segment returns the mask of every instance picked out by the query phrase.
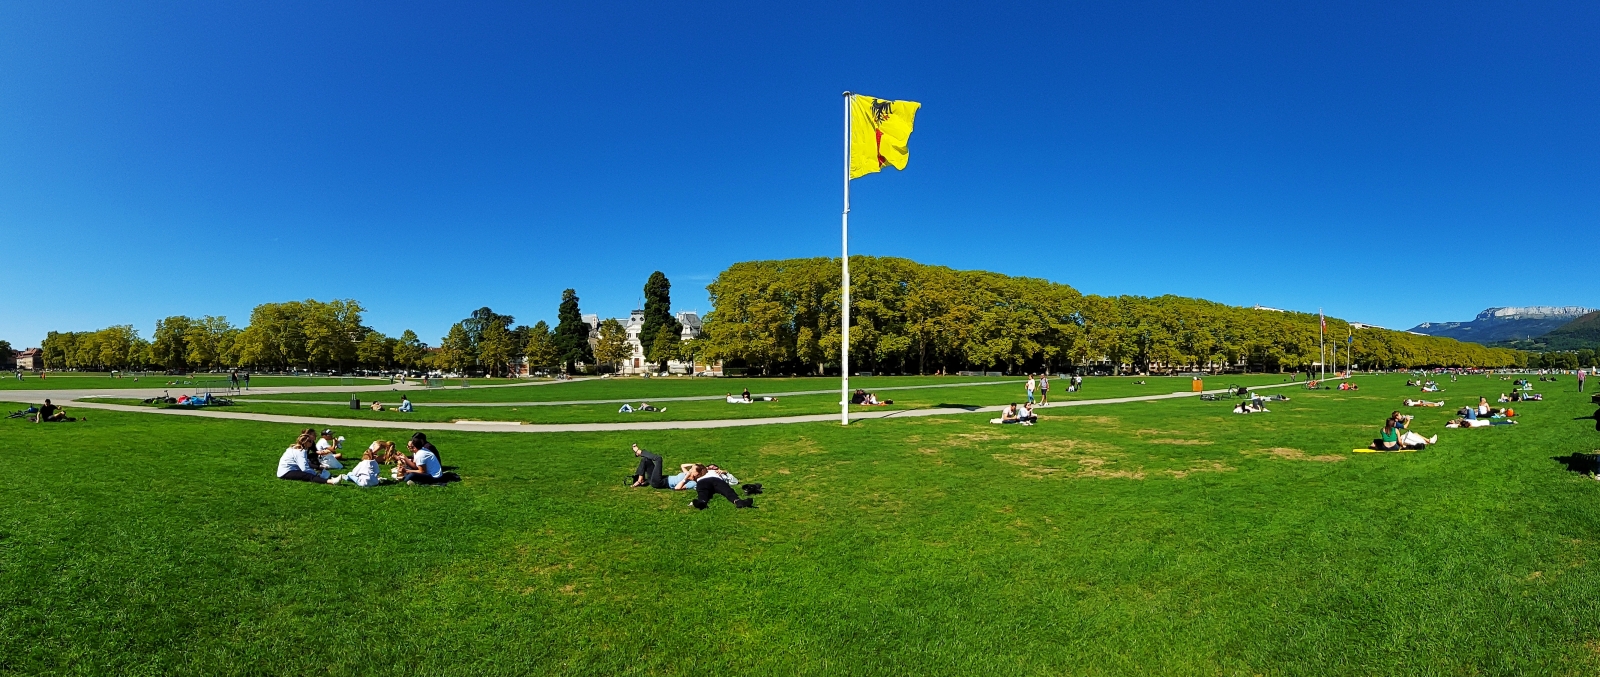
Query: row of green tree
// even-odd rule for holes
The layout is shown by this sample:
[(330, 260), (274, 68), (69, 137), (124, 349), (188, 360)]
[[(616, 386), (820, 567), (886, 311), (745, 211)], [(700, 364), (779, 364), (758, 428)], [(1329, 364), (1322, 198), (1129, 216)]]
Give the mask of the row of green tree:
[[(1528, 355), (1518, 351), (1375, 328), (1354, 329), (1342, 320), (1328, 317), (1325, 347), (1319, 346), (1318, 315), (1235, 307), (1187, 297), (1086, 296), (1069, 286), (1038, 279), (925, 265), (902, 258), (851, 257), (851, 368), (884, 373), (929, 373), (937, 370), (1002, 369), (1010, 372), (1097, 369), (1139, 372), (1238, 369), (1277, 371), (1308, 369), (1320, 361), (1372, 368), (1525, 366)], [(840, 346), (840, 266), (837, 257), (735, 263), (708, 286), (713, 309), (706, 317), (699, 351), (710, 359), (740, 360), (765, 373), (818, 373), (837, 365)]]
[[(391, 338), (363, 324), (364, 307), (356, 300), (311, 300), (261, 304), (253, 309), (248, 325), (240, 329), (222, 316), (173, 316), (159, 320), (149, 341), (128, 324), (83, 332), (49, 332), (42, 346), (46, 367), (90, 370), (156, 368), (178, 371), (230, 369), (344, 371), (348, 369), (474, 371), (497, 375), (506, 373), (514, 362), (524, 358), (531, 370), (576, 370), (582, 365), (619, 364), (633, 353), (623, 324), (613, 319), (600, 324), (597, 341), (591, 346), (591, 327), (583, 321), (576, 292), (567, 288), (559, 303), (555, 330), (542, 320), (531, 326), (515, 324), (514, 317), (483, 307), (451, 326), (436, 348), (428, 346), (410, 328)], [(659, 270), (647, 280), (645, 316), (640, 334), (650, 359), (666, 362), (690, 351), (678, 345), (681, 326), (670, 312), (670, 282)]]
[(1527, 367), (1534, 368), (1568, 369), (1589, 368), (1600, 366), (1600, 361), (1595, 350), (1585, 348), (1574, 351), (1560, 351), (1538, 352), (1528, 354)]

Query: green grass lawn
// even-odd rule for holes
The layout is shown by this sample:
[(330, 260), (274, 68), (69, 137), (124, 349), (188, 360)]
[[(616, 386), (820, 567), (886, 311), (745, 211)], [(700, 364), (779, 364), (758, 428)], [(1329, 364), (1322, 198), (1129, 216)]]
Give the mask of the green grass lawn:
[[(1405, 454), (1351, 454), (1410, 390), (1399, 377), (1360, 377), (1361, 392), (1293, 390), (1266, 415), (1235, 416), (1227, 403), (1186, 399), (1050, 410), (1037, 427), (991, 426), (982, 415), (706, 430), (531, 435), (452, 432), (429, 434), (465, 481), (442, 487), (334, 487), (277, 481), (271, 473), (295, 426), (93, 411), (87, 423), (48, 426), (7, 420), (0, 455), (10, 468), (0, 486), (0, 674), (132, 674), (1061, 674), (1596, 674), (1600, 663), (1600, 486), (1554, 459), (1600, 447), (1589, 403), (1569, 381), (1521, 408), (1520, 426), (1443, 431), (1449, 411), (1416, 409), (1418, 431), (1441, 434), (1437, 448)], [(766, 488), (755, 510), (734, 511), (726, 502), (697, 513), (683, 493), (623, 488), (634, 440), (678, 463), (711, 460)], [(1504, 390), (1500, 381), (1445, 383), (1451, 405)]]
[[(447, 388), (407, 391), (415, 399), (421, 397), (428, 401), (485, 402), (559, 401), (627, 398), (648, 398), (714, 396), (740, 392), (747, 387), (756, 395), (798, 391), (835, 390), (839, 387), (839, 378), (800, 377), (796, 378), (676, 378), (596, 378), (555, 383), (547, 380), (528, 381), (526, 387), (466, 388)], [(891, 377), (855, 377), (851, 379), (852, 388), (874, 388), (890, 386), (914, 386), (1017, 381), (1020, 393), (1022, 377), (941, 377), (895, 376)], [(294, 393), (261, 396), (265, 399), (300, 400), (327, 400), (341, 397), (328, 393)], [(439, 380), (440, 385), (451, 386), (460, 385), (458, 380)], [(471, 384), (482, 385), (475, 378)]]
[[(621, 414), (617, 403), (519, 406), (502, 399), (505, 389), (470, 390), (406, 393), (417, 407), (411, 414), (348, 409), (348, 394), (297, 394), (318, 397), (325, 404), (297, 404), (298, 400), (243, 401), (222, 410), (300, 416), (349, 418), (373, 420), (446, 422), (460, 420), (513, 421), (528, 423), (580, 423), (661, 420), (667, 421), (756, 418), (837, 413), (839, 394), (784, 396), (775, 401), (733, 405), (719, 398), (728, 386), (740, 383), (725, 380), (716, 400), (667, 401), (656, 399), (654, 404), (666, 411)], [(958, 387), (919, 387), (949, 384), (913, 377), (890, 385), (915, 389), (878, 390), (881, 397), (893, 399), (893, 404), (882, 406), (852, 406), (852, 411), (885, 411), (947, 407), (979, 407), (1026, 401), (1025, 390), (1021, 382), (998, 385), (982, 385), (986, 381), (972, 380)], [(1094, 380), (1080, 393), (1065, 393), (1065, 387), (1051, 388), (1053, 401), (1109, 398), (1174, 392), (1189, 385), (1189, 378), (1108, 378)], [(657, 384), (647, 380), (630, 379), (575, 383), (595, 399), (615, 399), (652, 390)], [(1212, 388), (1231, 383), (1254, 385), (1282, 382), (1281, 376), (1249, 375), (1212, 383)], [(398, 402), (399, 393), (356, 393), (365, 406), (376, 400), (390, 407)], [(839, 383), (835, 380), (815, 379), (788, 387), (818, 389)], [(140, 400), (107, 398), (98, 401), (135, 405)], [(466, 402), (480, 402), (504, 406), (449, 406)], [(453, 395), (436, 403), (434, 395)], [(647, 398), (637, 397), (630, 400), (635, 405)], [(547, 402), (555, 400), (527, 400), (531, 402)]]
[[(47, 372), (44, 378), (25, 372), (23, 380), (16, 379), (12, 372), (0, 372), (0, 392), (11, 390), (47, 390), (166, 388), (192, 388), (197, 384), (227, 384), (228, 374), (202, 374), (187, 376), (172, 376), (160, 374), (135, 375), (131, 374), (121, 378), (113, 378), (107, 373)], [(387, 379), (376, 379), (345, 377), (283, 376), (251, 375), (251, 388), (261, 388), (279, 386), (311, 386), (374, 385), (388, 383)]]
[[(713, 397), (739, 393), (747, 387), (756, 396), (798, 392), (837, 393), (841, 382), (836, 378), (785, 378), (773, 379), (600, 379), (526, 387), (408, 390), (404, 393), (416, 403), (482, 402), (491, 403), (644, 400), (679, 397)], [(902, 376), (898, 377), (853, 377), (850, 382), (852, 390), (859, 388), (880, 393), (881, 397), (898, 400), (911, 396), (911, 389), (931, 393), (946, 393), (951, 398), (986, 387), (1025, 400), (1024, 377), (993, 377), (987, 378)], [(1094, 399), (1191, 390), (1188, 377), (1093, 377), (1086, 380), (1082, 393), (1067, 393), (1065, 381), (1052, 381), (1051, 399)], [(247, 394), (248, 399), (294, 401), (347, 402), (352, 393), (364, 399), (398, 398), (399, 390), (393, 394), (336, 392), (293, 393), (255, 396)], [(1284, 383), (1288, 376), (1253, 374), (1216, 377), (1206, 380), (1205, 387), (1215, 389), (1231, 384), (1258, 385)]]

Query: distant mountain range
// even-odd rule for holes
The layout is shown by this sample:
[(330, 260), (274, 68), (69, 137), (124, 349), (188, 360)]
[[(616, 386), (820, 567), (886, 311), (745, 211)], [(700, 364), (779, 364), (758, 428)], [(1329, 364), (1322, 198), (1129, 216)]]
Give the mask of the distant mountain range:
[(1501, 307), (1485, 309), (1469, 322), (1425, 322), (1409, 330), (1417, 333), (1452, 338), (1484, 345), (1540, 338), (1572, 323), (1582, 317), (1596, 313), (1595, 309), (1578, 306), (1529, 306), (1525, 307)]
[(1600, 348), (1600, 311), (1589, 313), (1541, 336), (1535, 338), (1498, 342), (1497, 346), (1539, 351), (1567, 351), (1587, 348), (1594, 349)]

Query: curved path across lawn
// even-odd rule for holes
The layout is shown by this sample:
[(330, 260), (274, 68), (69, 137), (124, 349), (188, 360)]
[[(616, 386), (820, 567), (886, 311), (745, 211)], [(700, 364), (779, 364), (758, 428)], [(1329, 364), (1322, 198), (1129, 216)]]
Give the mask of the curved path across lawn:
[[(551, 401), (515, 402), (446, 402), (412, 403), (417, 409), (427, 406), (440, 407), (521, 407), (571, 405), (616, 404), (639, 402), (712, 401), (723, 400), (726, 396), (708, 395), (664, 397)], [(967, 387), (995, 385), (1022, 384), (1023, 380), (1012, 380), (881, 387), (870, 388), (873, 392)], [(274, 400), (234, 397), (233, 401), (243, 403), (313, 405), (326, 405), (345, 406), (349, 402), (294, 400)], [(837, 388), (821, 390), (761, 393), (764, 397), (781, 397), (836, 394), (841, 391)]]
[[(395, 428), (516, 433), (599, 432), (641, 430), (706, 429), (748, 426), (839, 421), (839, 414), (822, 414), (764, 418), (675, 421), (637, 421), (610, 423), (522, 424), (507, 422), (473, 422), (463, 423), (391, 421), (198, 410), (157, 409), (130, 405), (74, 401), (74, 407), (149, 414), (285, 423), (314, 427), (337, 426), (348, 428)], [(908, 410), (850, 412), (850, 420), (916, 417), (999, 412), (1003, 406), (968, 408), (936, 408)], [(1201, 392), (1174, 392), (1174, 393), (1088, 400), (1078, 400), (1040, 405), (1037, 409), (1137, 402), (1200, 396)], [(1305, 385), (1303, 381), (1250, 387), (1255, 390)], [(1208, 394), (1227, 393), (1226, 389), (1203, 391)]]

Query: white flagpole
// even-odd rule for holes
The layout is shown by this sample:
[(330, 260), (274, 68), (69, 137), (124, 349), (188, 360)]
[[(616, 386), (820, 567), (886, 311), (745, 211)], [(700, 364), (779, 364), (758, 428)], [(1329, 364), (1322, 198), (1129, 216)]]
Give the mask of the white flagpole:
[(1326, 376), (1326, 356), (1324, 335), (1325, 331), (1325, 316), (1322, 309), (1319, 307), (1319, 368), (1320, 376), (1319, 380), (1325, 380)]
[(842, 284), (841, 343), (841, 425), (847, 426), (849, 422), (849, 406), (851, 394), (849, 383), (849, 360), (850, 278), (848, 259), (848, 230), (850, 171), (850, 113), (851, 93), (847, 91), (843, 93), (844, 99), (844, 193), (842, 220)]

